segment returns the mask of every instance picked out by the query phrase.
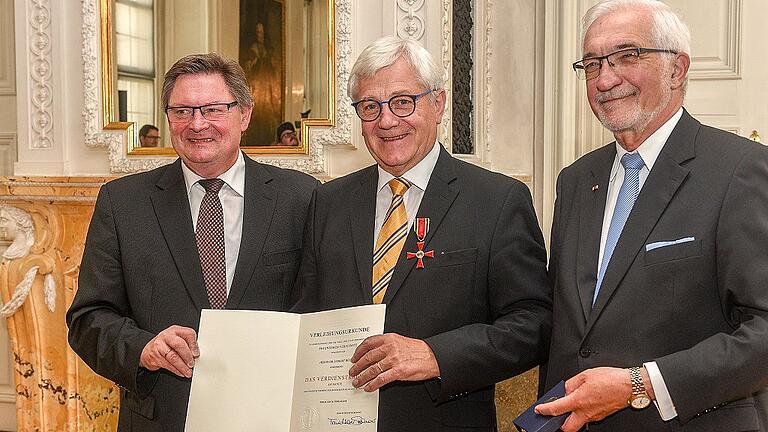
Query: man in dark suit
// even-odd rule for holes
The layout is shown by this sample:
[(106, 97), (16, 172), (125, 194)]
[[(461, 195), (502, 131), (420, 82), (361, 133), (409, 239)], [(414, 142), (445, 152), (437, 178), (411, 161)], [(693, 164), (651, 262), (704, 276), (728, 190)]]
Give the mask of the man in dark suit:
[(584, 17), (583, 59), (573, 65), (585, 82), (592, 111), (615, 136), (616, 142), (591, 152), (564, 170), (559, 177), (551, 243), (550, 273), (555, 282), (552, 341), (545, 387), (566, 379), (566, 397), (537, 408), (543, 414), (571, 413), (561, 430), (571, 432), (584, 427), (591, 431), (768, 431), (768, 289), (768, 153), (764, 147), (727, 132), (701, 125), (682, 108), (690, 59), (690, 35), (684, 23), (668, 6), (654, 0), (609, 0), (595, 5)]
[(353, 67), (348, 89), (359, 117), (366, 145), (377, 164), (320, 186), (314, 194), (305, 232), (304, 255), (299, 279), (296, 310), (310, 311), (384, 302), (387, 306), (384, 335), (371, 337), (360, 344), (352, 358), (353, 385), (370, 392), (381, 388), (378, 431), (496, 431), (494, 383), (536, 366), (544, 357), (551, 313), (551, 291), (546, 276), (546, 254), (529, 192), (523, 183), (452, 158), (436, 140), (437, 127), (442, 118), (445, 101), (441, 72), (426, 50), (413, 41), (388, 36), (376, 41), (364, 50)]
[(260, 164), (243, 155), (239, 148), (241, 134), (247, 128), (253, 104), (244, 74), (238, 63), (213, 54), (187, 56), (179, 61), (166, 73), (162, 96), (173, 144), (180, 160), (161, 168), (115, 180), (101, 188), (88, 234), (80, 272), (79, 288), (67, 315), (70, 345), (92, 369), (121, 387), (120, 431), (183, 431), (194, 360), (200, 355), (195, 338), (202, 308), (286, 310), (301, 258), (301, 237), (310, 198), (317, 181), (304, 174)]

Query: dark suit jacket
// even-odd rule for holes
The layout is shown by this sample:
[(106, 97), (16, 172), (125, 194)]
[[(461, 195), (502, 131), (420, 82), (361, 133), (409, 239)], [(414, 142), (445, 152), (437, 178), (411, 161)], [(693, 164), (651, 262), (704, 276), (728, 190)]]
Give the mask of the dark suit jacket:
[[(434, 250), (435, 258), (424, 258), (425, 269), (415, 269), (415, 260), (406, 260), (406, 252), (416, 250), (416, 235), (410, 231), (384, 299), (387, 305), (385, 331), (425, 340), (435, 353), (442, 378), (423, 382), (395, 382), (380, 390), (379, 432), (428, 431), (495, 431), (494, 383), (529, 369), (544, 359), (551, 316), (551, 289), (546, 278), (546, 253), (529, 192), (522, 183), (455, 159), (442, 149), (418, 211), (418, 216), (431, 218), (425, 251)], [(308, 217), (296, 310), (307, 311), (371, 304), (372, 264), (376, 190), (378, 175), (376, 165), (322, 185), (315, 192)]]
[[(562, 171), (559, 180), (552, 235), (550, 272), (555, 282), (553, 331), (546, 388), (583, 370), (598, 366), (629, 367), (656, 360), (677, 410), (678, 418), (664, 424), (654, 406), (641, 411), (623, 410), (590, 427), (590, 431), (765, 431), (768, 426), (768, 399), (764, 389), (768, 382), (768, 152), (765, 147), (723, 131), (704, 126), (685, 112), (663, 148), (644, 185), (625, 226), (609, 264), (594, 308), (590, 307), (596, 280), (599, 243), (610, 170), (616, 153), (614, 143), (593, 151)], [(693, 241), (646, 251), (649, 243), (695, 237)]]
[[(173, 324), (198, 329), (201, 310), (210, 307), (201, 271), (181, 161), (144, 173), (124, 177), (108, 183), (100, 191), (86, 241), (79, 279), (79, 289), (67, 314), (70, 346), (97, 373), (121, 386), (120, 431), (183, 431), (191, 380), (179, 377), (165, 370), (151, 372), (139, 367), (140, 354), (145, 345), (159, 332)], [(246, 164), (242, 239), (235, 273), (226, 307), (230, 309), (287, 310), (301, 257), (301, 237), (311, 193), (318, 181), (305, 174), (260, 164), (245, 156)]]

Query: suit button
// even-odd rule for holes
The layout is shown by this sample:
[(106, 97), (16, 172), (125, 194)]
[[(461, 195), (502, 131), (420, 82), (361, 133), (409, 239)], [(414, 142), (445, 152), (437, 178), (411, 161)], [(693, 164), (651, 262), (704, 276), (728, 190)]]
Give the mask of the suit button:
[(592, 351), (588, 348), (582, 348), (579, 353), (582, 358), (588, 358), (592, 353)]

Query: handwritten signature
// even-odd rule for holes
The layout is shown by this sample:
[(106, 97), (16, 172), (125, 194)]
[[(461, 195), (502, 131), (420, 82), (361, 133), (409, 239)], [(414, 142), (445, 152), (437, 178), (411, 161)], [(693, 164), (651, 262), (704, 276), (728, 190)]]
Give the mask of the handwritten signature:
[(343, 425), (359, 425), (370, 424), (375, 423), (375, 419), (367, 419), (361, 416), (355, 416), (347, 418), (328, 418), (330, 426)]

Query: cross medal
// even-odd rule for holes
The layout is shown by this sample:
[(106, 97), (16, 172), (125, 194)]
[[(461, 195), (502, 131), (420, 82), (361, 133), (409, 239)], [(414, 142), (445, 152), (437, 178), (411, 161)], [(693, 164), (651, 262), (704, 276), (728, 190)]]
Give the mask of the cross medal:
[(421, 269), (425, 268), (423, 258), (434, 258), (434, 250), (424, 252), (425, 239), (429, 229), (429, 218), (417, 217), (414, 226), (414, 230), (417, 237), (417, 246), (418, 250), (415, 252), (407, 252), (406, 256), (408, 260), (415, 258), (417, 259), (416, 269)]

